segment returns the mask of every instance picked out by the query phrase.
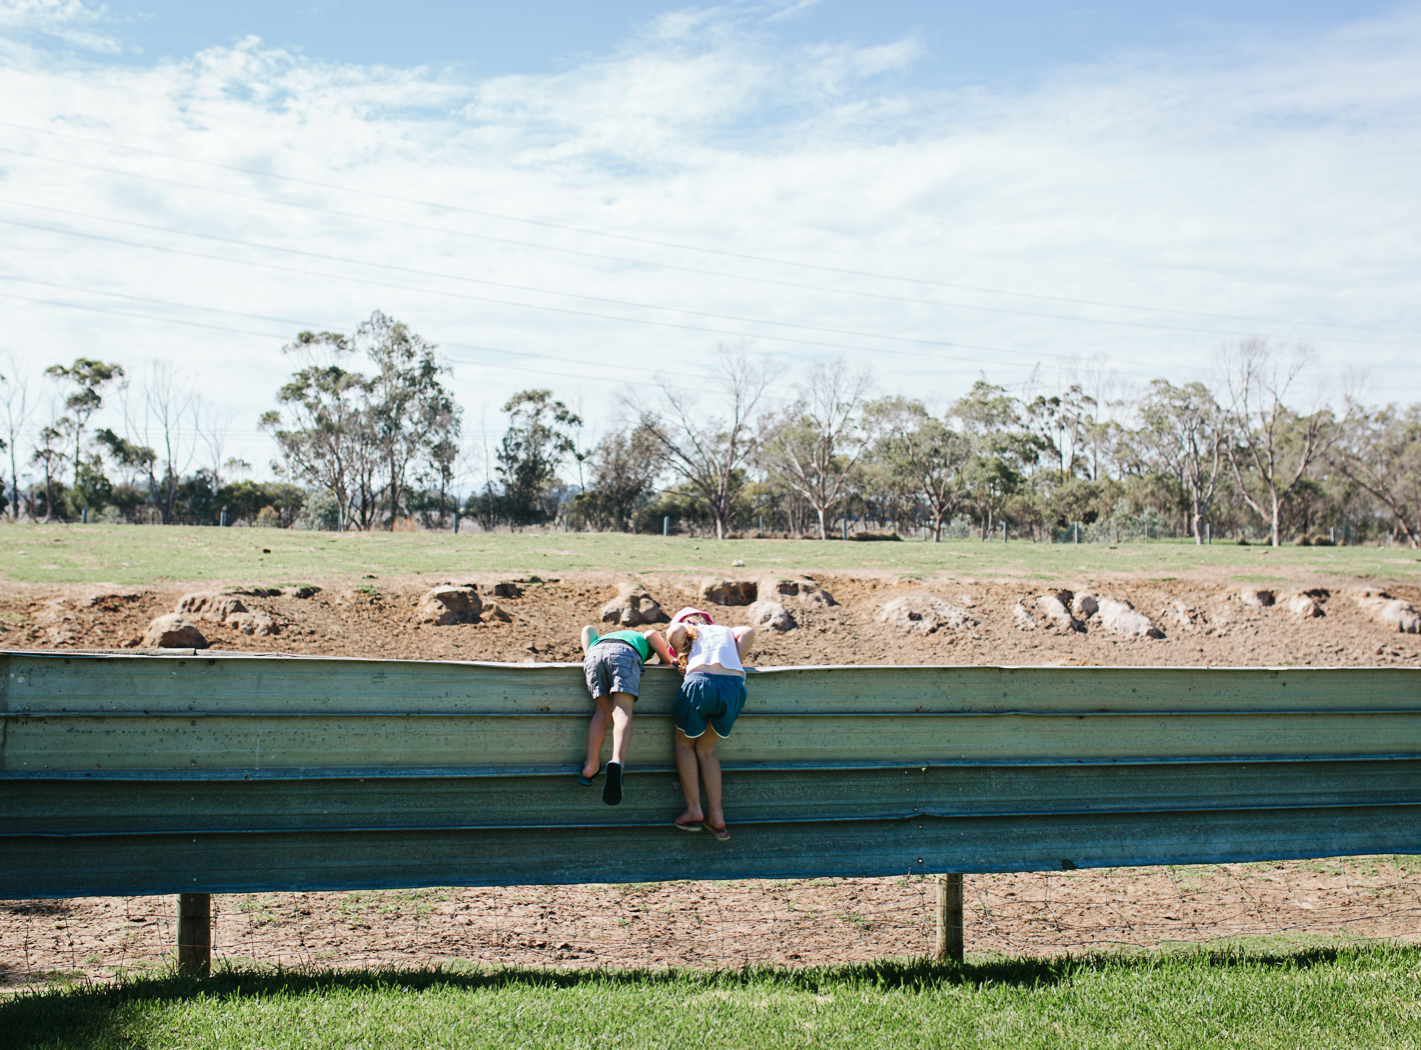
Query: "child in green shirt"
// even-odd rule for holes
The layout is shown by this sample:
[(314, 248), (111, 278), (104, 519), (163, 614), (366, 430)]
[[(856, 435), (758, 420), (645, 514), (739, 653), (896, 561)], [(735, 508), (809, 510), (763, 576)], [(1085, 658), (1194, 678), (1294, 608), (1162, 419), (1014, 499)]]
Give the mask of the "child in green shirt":
[(601, 752), (608, 724), (613, 728), (612, 757), (607, 766), (602, 800), (612, 806), (622, 800), (622, 778), (631, 732), (632, 705), (638, 695), (642, 669), (654, 651), (665, 665), (672, 665), (674, 658), (660, 632), (616, 631), (600, 637), (592, 626), (584, 626), (580, 640), (585, 654), (583, 666), (587, 685), (596, 705), (589, 727), (587, 756), (578, 777), (579, 784), (590, 786), (599, 770)]

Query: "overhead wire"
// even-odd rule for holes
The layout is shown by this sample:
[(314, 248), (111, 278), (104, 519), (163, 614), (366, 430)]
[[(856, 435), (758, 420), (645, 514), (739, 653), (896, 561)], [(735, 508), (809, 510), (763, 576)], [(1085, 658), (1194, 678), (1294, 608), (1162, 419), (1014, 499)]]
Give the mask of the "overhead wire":
[[(161, 323), (168, 323), (276, 340), (288, 338), (283, 335), (246, 329), (113, 309), (99, 306), (48, 299), (0, 291), (0, 296), (20, 301), (59, 306)], [(0, 280), (15, 281), (58, 289), (110, 296), (132, 301), (181, 309), (218, 313), (259, 320), (269, 320), (305, 328), (309, 322), (175, 302), (168, 300), (0, 274)], [(451, 360), (476, 367), (525, 372), (532, 374), (659, 388), (657, 383), (627, 379), (623, 377), (569, 372), (562, 368), (557, 371), (473, 360), (446, 354)], [(572, 362), (554, 356), (460, 342), (446, 342), (439, 345), (443, 350), (456, 349), (546, 360), (561, 365)], [(331, 330), (337, 326), (309, 326)]]
[[(188, 157), (70, 133), (0, 120), (0, 126), (88, 143), (110, 149), (134, 152), (189, 164), (320, 189), (503, 221), (609, 238), (660, 247), (858, 277), (1060, 303), (1261, 324), (1333, 328), (1417, 334), (1418, 329), (1331, 321), (1285, 319), (1144, 305), (1029, 292), (867, 271), (690, 244), (524, 217), (335, 184)], [(237, 193), (222, 188), (199, 185), (77, 161), (60, 160), (37, 153), (0, 147), (0, 151), (58, 163), (67, 163), (134, 178), (165, 182), (201, 191), (232, 194), (279, 205), (329, 211), (316, 206)], [(650, 260), (624, 260), (639, 265), (678, 267)], [(1024, 316), (1041, 316), (1050, 319), (1100, 321), (1023, 312)], [(958, 307), (1012, 313), (1005, 309), (952, 304)], [(572, 250), (514, 241), (547, 250)], [(756, 279), (725, 273), (715, 275), (751, 280)], [(1121, 324), (1144, 324), (1140, 322), (1106, 322)], [(851, 294), (874, 295), (879, 294), (858, 291)]]
[[(218, 262), (361, 284), (423, 294), (610, 321), (708, 333), (735, 338), (753, 338), (790, 344), (939, 360), (951, 360), (980, 365), (980, 357), (866, 346), (796, 338), (766, 333), (754, 333), (643, 318), (628, 317), (547, 305), (526, 303), (441, 289), (417, 287), (367, 277), (319, 272), (260, 261), (213, 255), (170, 246), (148, 244), (100, 234), (49, 226), (0, 217), (2, 224)], [(1022, 356), (1038, 360), (1045, 358), (1068, 360), (1070, 355), (946, 341), (941, 347)]]
[[(854, 337), (941, 346), (957, 345), (951, 341), (849, 330), (728, 314), (607, 297), (493, 280), (330, 254), (114, 217), (1, 197), (0, 203), (92, 221), (273, 252), (467, 283), (614, 305), (752, 324), (777, 326)], [(1215, 336), (1235, 334), (1177, 325), (1054, 315), (965, 304), (930, 303), (895, 296), (899, 301), (1016, 316), (1025, 316), (1089, 324), (1102, 324), (1145, 329), (1191, 332)], [(1386, 340), (1341, 339), (1336, 341), (1373, 345), (1415, 347), (1421, 344)]]

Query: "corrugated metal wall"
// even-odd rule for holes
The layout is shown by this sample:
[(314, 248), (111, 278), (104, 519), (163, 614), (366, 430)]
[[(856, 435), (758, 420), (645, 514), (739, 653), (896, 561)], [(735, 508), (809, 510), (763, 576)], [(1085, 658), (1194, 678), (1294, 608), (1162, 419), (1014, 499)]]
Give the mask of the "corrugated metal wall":
[(865, 876), (1275, 859), (1361, 853), (1421, 853), (1421, 670), (864, 667), (779, 668), (751, 674), (749, 703), (731, 738), (720, 745), (733, 839), (723, 844), (670, 827), (682, 804), (671, 760), (670, 707), (677, 680), (671, 671), (649, 668), (636, 712), (625, 803), (613, 808), (575, 781), (591, 706), (579, 667), (229, 656), (12, 654), (0, 656), (0, 898), (760, 877)]

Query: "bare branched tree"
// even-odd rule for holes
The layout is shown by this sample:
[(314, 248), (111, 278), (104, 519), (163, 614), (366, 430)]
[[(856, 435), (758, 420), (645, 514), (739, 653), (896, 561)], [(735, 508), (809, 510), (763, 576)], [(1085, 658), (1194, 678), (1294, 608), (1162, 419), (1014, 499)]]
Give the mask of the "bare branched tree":
[(663, 404), (652, 409), (629, 396), (626, 401), (643, 428), (662, 447), (670, 469), (689, 485), (695, 499), (705, 507), (716, 522), (717, 538), (723, 538), (729, 530), (734, 501), (746, 483), (746, 466), (756, 446), (752, 423), (766, 390), (777, 374), (772, 368), (751, 358), (746, 345), (720, 345), (717, 375), (701, 385), (718, 391), (717, 405), (709, 412), (701, 412), (699, 399), (666, 376), (657, 377)]
[(1227, 452), (1240, 494), (1250, 508), (1270, 526), (1270, 542), (1275, 548), (1281, 544), (1280, 525), (1283, 508), (1318, 456), (1325, 455), (1339, 434), (1339, 426), (1330, 410), (1317, 405), (1308, 415), (1300, 416), (1283, 403), (1311, 358), (1309, 351), (1301, 346), (1286, 354), (1278, 352), (1264, 340), (1250, 339), (1224, 351), (1223, 360), (1234, 430)]
[(1421, 546), (1421, 404), (1402, 408), (1392, 405), (1369, 411), (1349, 400), (1348, 418), (1340, 439), (1328, 453), (1328, 461), (1349, 479), (1381, 502), (1407, 536), (1412, 547)]
[(28, 424), (34, 409), (30, 396), (29, 377), (12, 355), (0, 379), (0, 423), (5, 435), (3, 443), (10, 460), (10, 481), (9, 508), (11, 520), (18, 521), (20, 501), (18, 485), (18, 449), (22, 433)]
[(847, 484), (861, 455), (868, 448), (880, 419), (876, 413), (865, 416), (862, 409), (873, 382), (869, 370), (854, 370), (841, 359), (831, 363), (818, 363), (811, 367), (807, 380), (797, 388), (798, 400), (770, 426), (759, 455), (763, 463), (808, 502), (816, 517), (820, 540), (827, 539), (827, 523), (833, 509), (848, 495)]

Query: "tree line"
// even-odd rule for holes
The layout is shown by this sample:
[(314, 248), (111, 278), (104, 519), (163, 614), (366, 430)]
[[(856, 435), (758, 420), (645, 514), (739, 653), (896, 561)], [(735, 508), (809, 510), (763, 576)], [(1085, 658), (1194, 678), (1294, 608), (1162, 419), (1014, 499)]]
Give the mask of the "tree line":
[[(303, 332), (283, 349), (296, 366), (259, 422), (276, 447), (269, 480), (254, 480), (251, 464), (223, 455), (230, 419), (164, 366), (132, 378), (121, 364), (86, 357), (45, 369), (42, 392), (18, 376), (0, 377), (0, 441), (10, 470), (2, 505), (10, 518), (356, 529), (553, 526), (578, 530), (800, 535), (825, 539), (850, 533), (1095, 542), (1168, 537), (1249, 539), (1267, 542), (1370, 542), (1384, 537), (1421, 545), (1421, 405), (1366, 405), (1352, 392), (1305, 404), (1301, 377), (1307, 353), (1248, 339), (1220, 352), (1215, 381), (1176, 384), (1160, 378), (1133, 389), (1103, 367), (1087, 366), (1011, 388), (981, 378), (958, 397), (941, 401), (877, 391), (873, 375), (839, 361), (819, 362), (790, 377), (741, 346), (720, 346), (710, 376), (656, 378), (649, 394), (626, 392), (605, 407), (614, 422), (591, 448), (583, 445), (584, 419), (550, 389), (524, 389), (505, 402), (502, 439), (479, 450), (463, 445), (462, 414), (436, 346), (378, 310), (352, 334)], [(92, 425), (101, 408), (117, 425)]]

